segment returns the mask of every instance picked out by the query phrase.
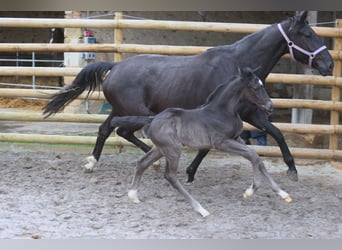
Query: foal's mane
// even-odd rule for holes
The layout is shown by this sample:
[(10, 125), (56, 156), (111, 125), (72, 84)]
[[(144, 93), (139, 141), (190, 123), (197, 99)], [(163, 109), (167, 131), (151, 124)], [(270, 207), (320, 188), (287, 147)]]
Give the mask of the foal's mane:
[(241, 76), (237, 75), (235, 77), (227, 83), (226, 83), (227, 81), (224, 82), (216, 87), (214, 91), (212, 91), (208, 97), (203, 105), (207, 105), (209, 103), (214, 99), (219, 96), (223, 92), (225, 88), (233, 88), (231, 87), (240, 83), (236, 83), (241, 80)]

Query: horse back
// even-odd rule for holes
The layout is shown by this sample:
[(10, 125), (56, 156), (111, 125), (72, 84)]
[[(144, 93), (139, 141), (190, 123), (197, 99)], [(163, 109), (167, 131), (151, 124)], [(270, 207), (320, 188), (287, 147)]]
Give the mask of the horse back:
[(158, 113), (169, 107), (193, 108), (204, 103), (209, 94), (220, 84), (227, 78), (227, 73), (231, 71), (227, 66), (227, 60), (221, 53), (218, 57), (218, 52), (213, 51), (191, 56), (175, 56), (153, 55), (141, 55), (128, 58), (117, 64), (111, 71), (108, 77), (103, 84), (103, 91), (108, 101), (114, 106), (124, 109), (127, 104), (127, 100), (136, 100), (135, 103), (143, 103), (146, 108), (155, 113)]

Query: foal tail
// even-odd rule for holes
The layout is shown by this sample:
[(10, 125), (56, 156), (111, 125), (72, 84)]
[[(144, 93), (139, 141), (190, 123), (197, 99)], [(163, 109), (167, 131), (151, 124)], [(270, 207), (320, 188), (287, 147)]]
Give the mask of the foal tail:
[(151, 123), (154, 117), (148, 116), (124, 116), (120, 117), (114, 117), (111, 121), (111, 126), (114, 127), (141, 127), (147, 124)]
[(45, 105), (43, 109), (43, 113), (46, 118), (64, 109), (70, 102), (74, 100), (84, 91), (89, 87), (88, 95), (98, 87), (102, 84), (106, 77), (107, 72), (112, 69), (115, 63), (111, 62), (96, 62), (90, 64), (83, 68), (70, 85), (65, 86), (61, 91), (51, 96), (51, 100)]

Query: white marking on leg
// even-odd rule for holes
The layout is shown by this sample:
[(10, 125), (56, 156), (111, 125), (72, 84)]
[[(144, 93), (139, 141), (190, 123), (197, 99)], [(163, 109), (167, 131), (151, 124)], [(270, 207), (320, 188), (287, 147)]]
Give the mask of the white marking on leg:
[(200, 203), (193, 199), (192, 198), (191, 204), (195, 211), (199, 213), (204, 217), (208, 216), (210, 214), (207, 210), (202, 207)]
[(93, 169), (95, 165), (97, 162), (97, 160), (93, 157), (95, 156), (90, 156), (85, 159), (89, 162), (84, 166), (83, 167), (85, 173), (89, 173), (93, 172)]
[(253, 185), (253, 184), (244, 192), (243, 197), (245, 199), (247, 199), (252, 196), (254, 192)]
[(161, 166), (161, 161), (159, 160), (155, 162), (152, 164), (154, 170), (159, 171)]
[(196, 208), (197, 212), (198, 212), (204, 217), (206, 217), (211, 214), (205, 209), (201, 206), (197, 209)]
[(129, 189), (128, 195), (129, 199), (135, 203), (140, 203), (140, 201), (137, 195), (137, 190), (132, 190), (134, 189), (130, 190)]
[(291, 203), (292, 199), (290, 195), (286, 192), (282, 190), (281, 189), (278, 193), (279, 196), (281, 196), (281, 198), (285, 200), (285, 201), (289, 203), (290, 201)]

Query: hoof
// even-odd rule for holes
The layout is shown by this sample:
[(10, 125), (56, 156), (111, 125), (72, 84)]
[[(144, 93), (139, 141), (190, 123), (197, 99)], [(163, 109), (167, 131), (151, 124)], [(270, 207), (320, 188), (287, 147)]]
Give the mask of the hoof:
[(194, 181), (194, 176), (189, 174), (190, 173), (187, 173), (188, 177), (187, 182), (187, 184), (192, 184)]
[(85, 166), (82, 168), (84, 173), (92, 173), (93, 171), (93, 169), (92, 168), (88, 168)]
[(289, 203), (292, 202), (292, 199), (289, 194), (288, 196), (284, 198), (285, 202)]
[(129, 190), (128, 195), (129, 199), (135, 203), (140, 203), (140, 199), (139, 201), (137, 194), (137, 190)]
[(192, 181), (193, 182), (186, 181), (188, 182), (183, 183), (187, 186), (191, 186), (195, 183)]
[(153, 169), (156, 171), (160, 171), (161, 166), (161, 162), (159, 160), (155, 162), (152, 164)]
[(193, 179), (188, 178), (186, 182), (187, 185), (190, 185), (194, 183), (194, 179), (192, 178)]
[(278, 191), (280, 192), (278, 193), (285, 202), (290, 203), (292, 200), (291, 196), (287, 193), (285, 191), (281, 190), (282, 191)]
[(187, 183), (191, 183), (195, 180), (194, 179), (195, 174), (192, 168), (190, 167), (189, 166), (186, 170), (187, 178), (188, 176)]
[(246, 192), (243, 194), (243, 198), (246, 199), (250, 198), (250, 194), (249, 196)]
[(210, 213), (205, 209), (203, 207), (199, 213), (203, 216), (201, 217), (206, 217), (210, 215)]
[(201, 204), (195, 201), (194, 205), (193, 203), (192, 205), (196, 212), (199, 212), (197, 213), (201, 214), (202, 217), (207, 217), (210, 213), (204, 208), (200, 205)]
[(82, 168), (85, 174), (86, 173), (92, 173), (94, 168), (94, 164), (95, 165), (97, 161), (93, 156), (91, 156), (87, 157), (87, 159), (88, 163), (84, 166)]
[(298, 176), (297, 171), (293, 171), (287, 170), (287, 175), (290, 180), (296, 182), (298, 181)]
[(250, 198), (253, 194), (254, 192), (252, 188), (248, 188), (245, 192), (244, 191), (243, 198), (246, 199)]

